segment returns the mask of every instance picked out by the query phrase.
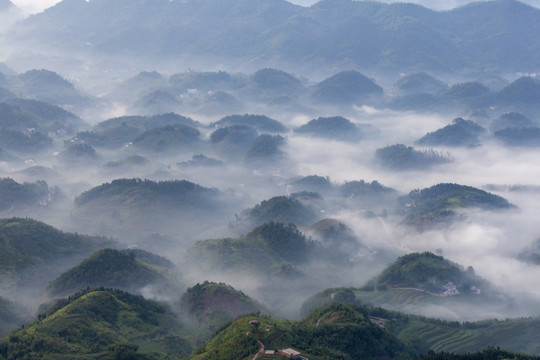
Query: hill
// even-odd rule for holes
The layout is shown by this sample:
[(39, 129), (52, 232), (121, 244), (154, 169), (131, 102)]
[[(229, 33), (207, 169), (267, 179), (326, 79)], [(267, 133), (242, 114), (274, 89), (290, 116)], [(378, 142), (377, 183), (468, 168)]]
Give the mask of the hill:
[(88, 290), (73, 295), (67, 299), (60, 300), (46, 312), (39, 315), (37, 320), (12, 333), (9, 337), (1, 341), (3, 356), (7, 359), (21, 358), (78, 359), (100, 358), (105, 359), (179, 359), (191, 352), (191, 344), (179, 335), (182, 327), (172, 312), (164, 305), (141, 297), (117, 290), (102, 289)]
[(350, 305), (335, 304), (315, 311), (307, 319), (300, 321), (288, 321), (259, 316), (245, 316), (237, 319), (218, 333), (205, 345), (196, 350), (193, 359), (202, 360), (202, 359), (213, 360), (251, 359), (263, 345), (263, 350), (272, 350), (276, 351), (289, 349), (297, 352), (306, 358), (317, 360), (330, 359), (349, 360), (363, 358), (390, 358), (397, 357), (404, 351), (405, 347), (397, 338), (369, 320), (368, 313), (366, 308)]
[[(425, 253), (412, 253), (398, 258), (395, 262), (390, 265), (375, 279), (370, 282), (368, 286), (380, 289), (400, 287), (405, 287), (418, 288), (427, 291), (441, 294), (454, 295), (453, 290), (463, 294), (477, 294), (476, 289), (482, 288), (486, 290), (487, 283), (475, 274), (471, 266), (466, 270), (462, 268), (458, 265), (440, 256), (425, 251)], [(450, 291), (445, 286), (450, 283), (456, 286)]]
[(452, 161), (449, 155), (442, 154), (433, 149), (425, 150), (418, 150), (410, 146), (407, 146), (403, 144), (397, 144), (377, 149), (375, 153), (375, 160), (384, 167), (394, 170), (400, 171), (409, 170), (419, 170), (428, 168), (433, 166), (447, 163)]
[(18, 290), (22, 291), (28, 287), (34, 293), (40, 293), (45, 287), (47, 282), (53, 279), (61, 273), (98, 249), (114, 245), (114, 241), (100, 237), (94, 237), (62, 232), (44, 223), (30, 219), (9, 218), (0, 220), (0, 280), (4, 296), (9, 296)]
[(244, 228), (251, 228), (266, 223), (272, 222), (291, 223), (300, 226), (306, 226), (310, 225), (317, 220), (317, 215), (312, 208), (304, 204), (299, 200), (292, 197), (282, 196), (278, 196), (264, 200), (252, 208), (244, 210), (239, 216), (233, 224), (235, 227)]
[(241, 125), (250, 126), (262, 132), (269, 132), (282, 133), (287, 130), (285, 126), (278, 121), (263, 115), (251, 115), (246, 114), (242, 115), (230, 115), (223, 118), (216, 122), (210, 123), (209, 126), (210, 128), (219, 127), (223, 127), (235, 125)]
[(199, 241), (189, 248), (185, 260), (196, 265), (199, 269), (226, 272), (244, 271), (266, 276), (286, 277), (294, 274), (288, 274), (284, 270), (289, 270), (299, 276), (301, 275), (295, 265), (307, 262), (310, 258), (315, 243), (308, 239), (292, 224), (275, 223), (271, 222), (261, 225), (250, 232), (238, 238), (215, 239)]
[(81, 228), (115, 235), (133, 244), (134, 241), (141, 240), (149, 235), (158, 233), (164, 235), (173, 234), (178, 237), (178, 229), (182, 227), (181, 236), (189, 237), (215, 226), (222, 225), (223, 219), (231, 216), (228, 209), (235, 206), (235, 202), (216, 188), (208, 188), (185, 180), (157, 181), (134, 179), (116, 179), (111, 182), (100, 185), (86, 191), (75, 198), (75, 208), (73, 212), (73, 219)]
[(459, 210), (470, 208), (478, 208), (486, 210), (503, 210), (515, 207), (505, 199), (501, 197), (473, 187), (456, 184), (442, 183), (420, 190), (414, 190), (407, 195), (400, 198), (399, 202), (403, 209), (405, 217), (403, 223), (409, 225), (414, 225), (420, 230), (443, 224), (457, 218)]
[(140, 293), (144, 287), (152, 288), (152, 293), (161, 292), (170, 292), (179, 286), (177, 275), (173, 272), (174, 265), (165, 259), (142, 250), (124, 250), (104, 249), (96, 252), (71, 269), (62, 274), (48, 285), (47, 290), (49, 295), (55, 297), (68, 295), (87, 288), (106, 287), (120, 289), (134, 293)]
[(52, 188), (44, 181), (37, 181), (33, 183), (18, 183), (10, 178), (0, 178), (0, 212), (8, 212), (22, 208), (35, 206), (40, 207), (46, 207), (62, 196), (58, 188)]
[(212, 332), (241, 315), (252, 313), (268, 312), (263, 306), (243, 293), (224, 283), (205, 282), (201, 284), (197, 284), (192, 287), (188, 288), (180, 300), (179, 306), (181, 310), (197, 320), (197, 322), (205, 325)]
[(435, 93), (443, 91), (447, 89), (448, 85), (424, 72), (420, 72), (407, 75), (401, 78), (396, 82), (394, 86), (401, 92), (405, 94)]
[(174, 125), (167, 125), (163, 127), (155, 128), (149, 130), (140, 135), (133, 140), (133, 145), (139, 148), (150, 151), (159, 152), (181, 149), (186, 149), (191, 147), (200, 140), (200, 133), (197, 129), (181, 124)]
[(313, 101), (317, 103), (332, 104), (361, 104), (371, 97), (383, 94), (383, 89), (364, 75), (356, 71), (343, 71), (328, 78), (317, 84), (311, 96)]
[(470, 120), (465, 120), (461, 118), (457, 118), (450, 124), (436, 131), (427, 133), (426, 135), (416, 141), (417, 144), (427, 146), (477, 146), (479, 143), (479, 136), (486, 131), (483, 127)]
[(500, 141), (504, 144), (508, 146), (523, 147), (536, 147), (540, 146), (540, 127), (509, 127), (504, 129), (499, 130), (494, 133), (495, 138)]
[(295, 129), (294, 132), (298, 134), (331, 139), (335, 140), (356, 141), (362, 137), (362, 134), (359, 128), (349, 120), (339, 116), (334, 117), (321, 117), (314, 119), (303, 125)]

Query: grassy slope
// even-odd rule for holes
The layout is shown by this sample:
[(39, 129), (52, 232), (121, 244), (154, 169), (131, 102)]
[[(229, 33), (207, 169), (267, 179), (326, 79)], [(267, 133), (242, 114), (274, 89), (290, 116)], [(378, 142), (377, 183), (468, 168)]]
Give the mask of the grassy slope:
[[(96, 290), (79, 293), (68, 300), (66, 305), (58, 306), (48, 314), (12, 334), (5, 342), (10, 349), (8, 353), (13, 359), (27, 355), (42, 356), (46, 358), (59, 358), (66, 356), (73, 358), (91, 358), (98, 355), (106, 355), (111, 353), (111, 346), (130, 343), (138, 345), (140, 353), (153, 353), (158, 359), (169, 355), (171, 359), (180, 358), (170, 350), (171, 337), (176, 338), (178, 343), (183, 343), (179, 336), (181, 329), (179, 323), (166, 307), (153, 301), (146, 300), (141, 297), (115, 290)], [(189, 352), (189, 345), (184, 353)]]

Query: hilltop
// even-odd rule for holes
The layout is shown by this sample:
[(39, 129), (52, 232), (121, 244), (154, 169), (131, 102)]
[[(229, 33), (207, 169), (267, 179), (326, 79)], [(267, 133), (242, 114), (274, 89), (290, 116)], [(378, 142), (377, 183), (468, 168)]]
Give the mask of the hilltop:
[(205, 345), (197, 349), (193, 359), (200, 360), (251, 359), (260, 348), (262, 342), (265, 350), (276, 350), (292, 349), (299, 352), (307, 358), (316, 360), (329, 359), (351, 360), (361, 358), (391, 358), (396, 356), (404, 350), (404, 345), (394, 336), (390, 334), (369, 320), (366, 308), (350, 305), (335, 304), (328, 307), (320, 309), (312, 313), (307, 319), (300, 321), (291, 321), (281, 320), (260, 316), (245, 316), (237, 319), (218, 333)]
[(0, 280), (2, 284), (2, 289), (9, 297), (9, 292), (26, 288), (32, 289), (31, 291), (40, 294), (40, 290), (44, 288), (46, 283), (96, 250), (114, 245), (114, 241), (102, 237), (88, 236), (70, 233), (66, 233), (46, 224), (32, 219), (10, 218), (0, 220)]
[(100, 289), (82, 291), (71, 296), (67, 299), (60, 300), (44, 313), (40, 314), (37, 320), (12, 333), (9, 337), (1, 340), (2, 355), (7, 359), (22, 358), (85, 358), (96, 357), (104, 359), (179, 359), (189, 354), (192, 348), (189, 342), (180, 336), (182, 326), (168, 307), (160, 303), (117, 290), (100, 288)]
[(103, 249), (96, 252), (76, 266), (65, 272), (47, 286), (47, 290), (50, 296), (67, 295), (87, 288), (106, 287), (115, 288), (137, 293), (146, 287), (151, 288), (153, 292), (170, 292), (180, 285), (173, 282), (179, 280), (173, 271), (174, 265), (165, 259), (142, 250), (125, 250)]
[(181, 310), (197, 320), (198, 323), (207, 327), (209, 331), (213, 331), (240, 316), (245, 314), (254, 313), (268, 312), (265, 307), (248, 296), (241, 291), (235, 289), (231, 286), (223, 283), (218, 283), (205, 281), (204, 283), (195, 285), (187, 290), (181, 298), (179, 305)]
[[(238, 238), (215, 239), (199, 241), (189, 248), (186, 256), (186, 260), (195, 264), (201, 269), (216, 271), (241, 271), (254, 272), (261, 275), (284, 277), (301, 274), (294, 265), (308, 261), (314, 248), (314, 243), (298, 230), (295, 225), (270, 222), (259, 226), (248, 233)], [(294, 274), (287, 274), (284, 269), (288, 269)]]
[(473, 187), (456, 184), (446, 183), (441, 183), (425, 189), (411, 191), (409, 194), (398, 199), (405, 216), (403, 223), (408, 225), (412, 225), (421, 230), (443, 224), (456, 218), (458, 215), (459, 210), (470, 208), (478, 208), (492, 211), (510, 209), (515, 207), (505, 199), (501, 197)]

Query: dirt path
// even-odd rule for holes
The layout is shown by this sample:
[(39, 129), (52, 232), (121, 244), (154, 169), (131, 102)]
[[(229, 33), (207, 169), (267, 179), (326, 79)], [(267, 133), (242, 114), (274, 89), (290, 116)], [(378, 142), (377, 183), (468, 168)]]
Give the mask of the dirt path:
[(260, 354), (264, 353), (264, 349), (265, 349), (264, 345), (260, 340), (256, 339), (257, 343), (261, 346), (259, 351), (256, 353), (252, 359), (252, 360), (256, 360)]

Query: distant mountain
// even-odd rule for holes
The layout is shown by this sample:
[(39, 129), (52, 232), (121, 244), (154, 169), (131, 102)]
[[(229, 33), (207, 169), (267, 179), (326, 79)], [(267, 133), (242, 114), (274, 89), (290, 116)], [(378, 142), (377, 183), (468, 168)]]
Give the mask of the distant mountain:
[[(76, 266), (65, 272), (47, 286), (48, 294), (53, 297), (69, 295), (81, 290), (88, 288), (104, 287), (120, 289), (137, 293), (146, 287), (151, 288), (154, 293), (170, 292), (173, 288), (178, 288), (179, 283), (173, 272), (174, 265), (167, 260), (156, 255), (140, 250), (126, 250), (104, 249), (96, 252)], [(173, 280), (177, 281), (175, 285)]]
[(30, 207), (34, 206), (39, 207), (46, 207), (61, 197), (60, 189), (49, 187), (45, 181), (37, 181), (33, 183), (19, 183), (10, 178), (0, 178), (0, 211), (4, 213), (15, 210), (19, 208)]
[(501, 130), (508, 128), (524, 128), (533, 127), (537, 124), (526, 116), (522, 114), (513, 112), (510, 112), (503, 114), (498, 118), (492, 121), (489, 127), (491, 134)]
[(277, 196), (263, 201), (252, 208), (243, 211), (236, 220), (236, 226), (246, 227), (251, 228), (265, 223), (272, 222), (292, 223), (299, 226), (305, 226), (310, 225), (318, 219), (316, 213), (309, 206), (305, 205), (300, 201), (291, 197), (281, 196)]
[(342, 71), (324, 80), (316, 85), (314, 90), (311, 95), (312, 99), (315, 103), (332, 104), (361, 104), (370, 99), (371, 97), (383, 94), (383, 89), (372, 80), (369, 79), (364, 75), (356, 71)]
[(91, 357), (98, 353), (104, 358), (119, 359), (181, 359), (193, 351), (190, 342), (181, 336), (182, 326), (175, 315), (166, 305), (118, 290), (100, 288), (93, 290), (86, 290), (75, 294), (66, 299), (60, 300), (44, 312), (38, 315), (38, 319), (15, 332), (8, 338), (1, 340), (6, 358), (40, 358)]
[(407, 75), (401, 78), (396, 82), (394, 86), (401, 92), (405, 94), (437, 93), (445, 90), (449, 87), (445, 83), (428, 74), (424, 72), (420, 72)]
[(415, 142), (419, 145), (430, 146), (476, 146), (480, 144), (479, 136), (487, 131), (483, 127), (470, 120), (465, 120), (461, 118), (457, 118), (450, 124), (433, 132), (430, 132)]
[[(310, 7), (299, 7), (283, 0), (262, 1), (232, 0), (179, 1), (151, 0), (139, 1), (135, 4), (122, 0), (104, 3), (92, 1), (88, 2), (64, 0), (55, 6), (20, 23), (11, 37), (12, 41), (22, 43), (28, 48), (41, 45), (78, 53), (82, 51), (89, 55), (118, 54), (172, 61), (180, 58), (194, 65), (214, 68), (225, 63), (238, 69), (248, 67), (258, 69), (279, 63), (306, 73), (325, 67), (329, 69), (357, 68), (416, 72), (473, 70), (537, 71), (540, 42), (536, 35), (540, 32), (540, 10), (513, 0), (502, 0), (478, 2), (444, 12), (437, 12), (417, 5), (400, 3), (388, 4), (358, 1), (323, 0)], [(286, 77), (276, 77), (278, 84), (291, 81)]]
[(404, 224), (413, 225), (420, 229), (429, 228), (456, 219), (458, 210), (468, 208), (480, 208), (486, 210), (503, 210), (515, 207), (505, 199), (501, 197), (473, 187), (448, 183), (441, 183), (425, 189), (412, 191), (407, 195), (400, 198), (399, 200), (405, 215)]
[(276, 120), (270, 118), (264, 115), (253, 115), (246, 114), (242, 115), (230, 115), (223, 118), (216, 122), (210, 123), (209, 126), (210, 128), (219, 127), (224, 127), (234, 125), (241, 125), (250, 126), (262, 132), (282, 133), (287, 130), (283, 124)]
[(494, 134), (494, 137), (502, 142), (506, 145), (510, 146), (523, 147), (536, 147), (540, 146), (540, 127), (533, 126), (531, 127), (510, 127), (496, 131)]
[(38, 70), (34, 69), (18, 75), (18, 79), (22, 84), (22, 94), (27, 97), (56, 105), (63, 106), (68, 105), (78, 107), (84, 107), (95, 104), (95, 100), (77, 90), (73, 84), (65, 79), (55, 72), (49, 70), (43, 69)]
[(133, 146), (143, 150), (155, 152), (162, 152), (180, 149), (188, 149), (196, 144), (200, 141), (200, 131), (192, 127), (181, 124), (175, 125), (167, 125), (162, 127), (150, 129), (133, 139)]
[(415, 170), (428, 168), (433, 166), (451, 162), (452, 160), (449, 156), (440, 153), (432, 149), (428, 150), (418, 150), (412, 147), (401, 144), (396, 144), (375, 150), (375, 160), (384, 167), (394, 170), (402, 171), (405, 170)]
[(217, 189), (213, 188), (207, 188), (185, 180), (163, 181), (156, 181), (136, 179), (118, 179), (93, 188), (81, 194), (75, 199), (74, 222), (84, 229), (96, 229), (96, 223), (100, 232), (111, 234), (126, 240), (131, 244), (152, 234), (158, 233), (163, 235), (178, 234), (178, 229), (182, 228), (182, 236), (188, 237), (201, 232), (222, 223), (223, 219), (231, 216), (228, 209), (235, 206), (235, 202)]
[(359, 140), (363, 135), (361, 130), (353, 123), (348, 119), (338, 116), (333, 117), (321, 117), (314, 119), (303, 125), (295, 129), (294, 132), (298, 134), (317, 137), (326, 138), (334, 140), (355, 141)]

